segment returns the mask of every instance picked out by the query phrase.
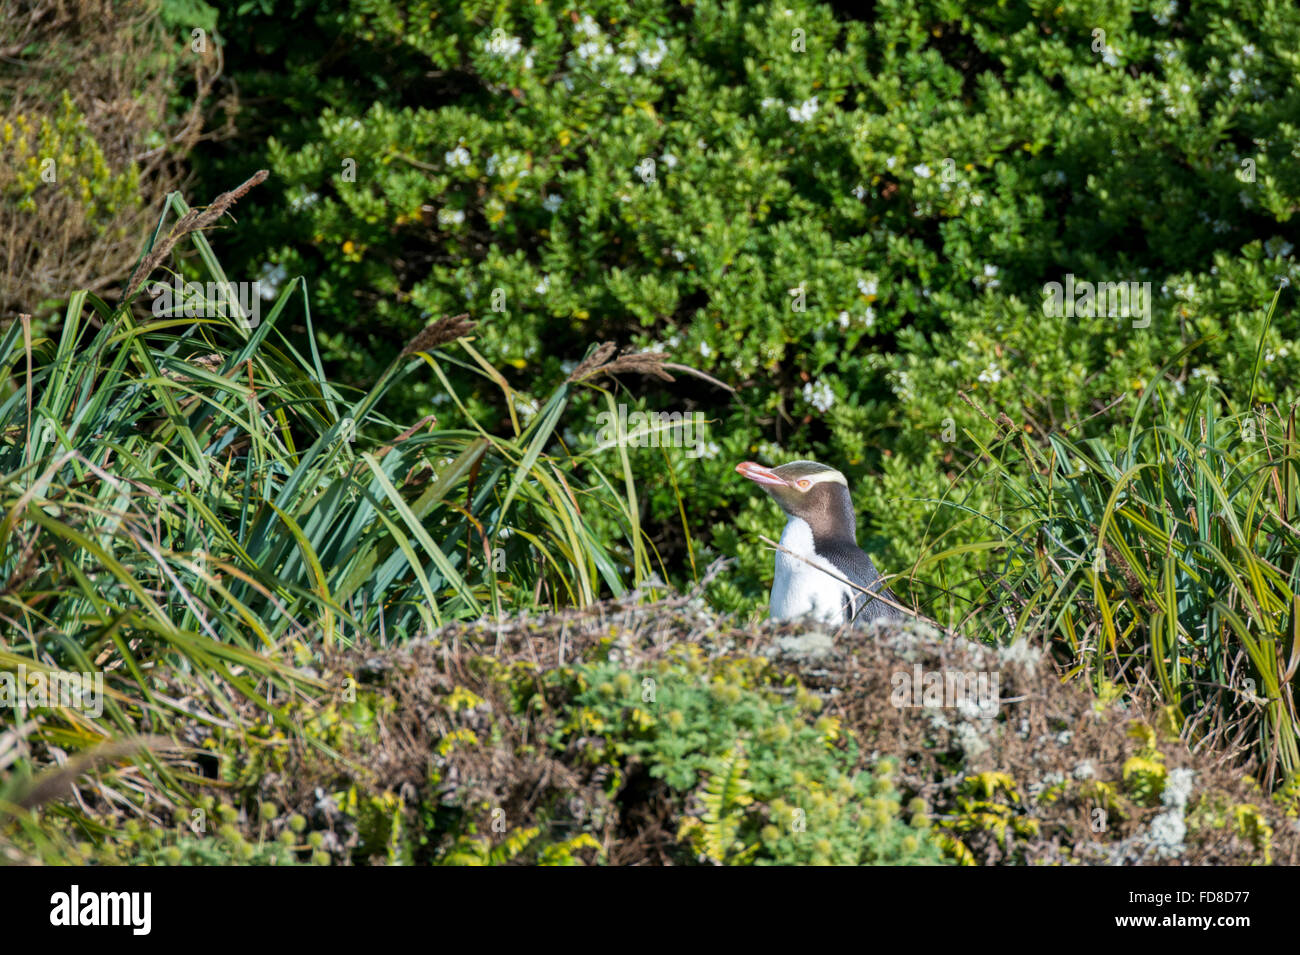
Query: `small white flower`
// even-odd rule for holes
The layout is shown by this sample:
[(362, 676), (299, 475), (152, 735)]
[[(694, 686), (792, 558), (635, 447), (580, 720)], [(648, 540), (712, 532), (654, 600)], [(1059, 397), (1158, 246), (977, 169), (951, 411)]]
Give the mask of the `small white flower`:
[(803, 123), (812, 119), (819, 109), (819, 104), (818, 97), (814, 96), (797, 107), (788, 107), (787, 112), (790, 120), (794, 122)]
[(712, 351), (708, 343), (702, 341), (699, 346), (699, 351), (702, 357), (708, 358), (712, 355)]
[(760, 104), (762, 109), (769, 109), (774, 107), (778, 107), (782, 105), (782, 101), (778, 99), (770, 97), (765, 97)]
[(563, 197), (558, 194), (547, 194), (542, 203), (543, 208), (548, 212), (553, 213), (559, 210), (563, 203)]
[(990, 264), (985, 264), (982, 268), (982, 274), (974, 276), (971, 281), (977, 286), (991, 290), (999, 287), (1001, 283), (996, 277), (999, 273), (998, 267)]
[(669, 169), (675, 168), (678, 163), (678, 159), (674, 154), (665, 152), (661, 157), (661, 161)]
[(267, 262), (263, 264), (258, 280), (260, 297), (264, 300), (273, 300), (278, 296), (280, 287), (287, 277), (287, 270), (283, 265)]
[(445, 153), (444, 158), (446, 165), (451, 167), (464, 166), (469, 166), (471, 159), (469, 152), (462, 146), (457, 146), (456, 148)]
[(549, 274), (543, 276), (540, 280), (534, 287), (534, 291), (539, 295), (544, 295), (548, 293), (551, 280)]
[(602, 43), (597, 40), (591, 40), (578, 45), (574, 51), (574, 56), (581, 60), (590, 60), (595, 61), (613, 56), (614, 52), (613, 47), (608, 43)]
[(865, 198), (867, 191), (864, 185), (859, 184), (852, 189), (852, 193), (856, 199), (861, 200)]
[(438, 214), (438, 221), (441, 226), (461, 225), (465, 220), (465, 214), (463, 210), (447, 209), (441, 209)]
[(804, 400), (820, 412), (827, 412), (835, 404), (835, 395), (829, 384), (822, 382), (816, 384), (809, 382), (803, 386), (802, 392)]
[(985, 383), (996, 383), (1000, 381), (1002, 377), (1002, 372), (996, 365), (991, 363), (978, 376), (979, 381)]
[(485, 50), (492, 55), (507, 59), (511, 59), (522, 51), (522, 42), (519, 37), (507, 35), (501, 29), (493, 30), (492, 36), (484, 43)]
[(319, 194), (313, 191), (304, 195), (292, 198), (290, 202), (292, 209), (296, 211), (300, 211), (313, 205), (319, 200)]
[(918, 178), (927, 179), (933, 175), (931, 168), (924, 162), (913, 167), (913, 172)]
[(652, 71), (657, 69), (666, 57), (668, 49), (664, 39), (656, 39), (653, 47), (637, 52), (637, 59), (645, 69)]
[(876, 296), (878, 292), (878, 281), (874, 276), (867, 278), (859, 278), (857, 282), (857, 286), (861, 294), (869, 297)]

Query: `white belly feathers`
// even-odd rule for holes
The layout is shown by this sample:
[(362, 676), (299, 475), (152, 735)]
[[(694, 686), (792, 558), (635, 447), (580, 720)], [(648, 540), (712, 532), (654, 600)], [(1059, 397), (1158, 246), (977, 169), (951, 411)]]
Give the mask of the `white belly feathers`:
[(852, 600), (857, 592), (841, 580), (842, 576), (830, 563), (815, 554), (812, 530), (804, 520), (792, 516), (786, 525), (780, 540), (781, 545), (794, 555), (778, 549), (775, 556), (775, 575), (770, 598), (770, 615), (773, 620), (787, 620), (810, 616), (825, 623), (838, 624), (844, 620), (844, 600), (846, 595)]

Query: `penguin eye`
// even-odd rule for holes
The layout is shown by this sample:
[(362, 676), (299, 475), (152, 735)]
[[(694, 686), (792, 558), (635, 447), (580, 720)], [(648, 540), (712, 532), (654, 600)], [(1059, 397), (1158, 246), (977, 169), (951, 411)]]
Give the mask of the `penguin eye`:
[(810, 481), (807, 479), (802, 479), (797, 482), (797, 486), (801, 489), (807, 489), (810, 485)]

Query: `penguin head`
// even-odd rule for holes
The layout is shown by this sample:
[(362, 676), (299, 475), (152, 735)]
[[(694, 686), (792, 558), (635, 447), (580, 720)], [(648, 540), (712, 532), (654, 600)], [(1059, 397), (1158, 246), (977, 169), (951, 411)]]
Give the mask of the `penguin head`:
[(789, 517), (801, 519), (808, 523), (817, 538), (847, 537), (856, 540), (856, 525), (846, 479), (838, 470), (813, 461), (799, 460), (770, 469), (749, 460), (738, 465), (735, 471), (757, 484), (772, 497)]

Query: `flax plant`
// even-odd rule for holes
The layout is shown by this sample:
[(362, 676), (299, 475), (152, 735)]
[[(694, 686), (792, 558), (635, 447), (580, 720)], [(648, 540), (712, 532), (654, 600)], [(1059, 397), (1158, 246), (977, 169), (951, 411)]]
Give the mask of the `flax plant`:
[[(569, 455), (554, 434), (578, 381), (561, 382), (530, 421), (523, 423), (510, 384), (472, 344), (473, 323), (462, 316), (436, 321), (408, 346), (366, 394), (347, 397), (327, 379), (317, 350), (306, 281), (289, 282), (257, 322), (231, 306), (148, 316), (131, 306), (179, 239), (176, 229), (156, 232), (117, 308), (87, 291), (71, 295), (57, 333), (41, 338), (26, 316), (0, 331), (0, 671), (97, 673), (105, 678), (102, 716), (69, 706), (0, 710), (0, 735), (9, 741), (9, 771), (0, 795), (16, 813), (15, 779), (59, 750), (89, 752), (148, 734), (165, 739), (176, 715), (230, 727), (238, 698), (255, 701), (271, 724), (292, 733), (291, 708), (337, 695), (313, 676), (312, 658), (328, 648), (433, 637), (447, 621), (589, 603), (628, 591), (649, 574), (654, 558), (638, 525), (635, 497), (597, 458)], [(176, 804), (198, 771), (189, 756), (167, 757), (153, 743), (132, 757), (114, 759), (93, 785), (123, 805)], [(380, 413), (384, 395), (417, 373), (435, 375), (461, 412), (460, 423), (443, 427), (431, 416), (407, 428)], [(507, 429), (476, 423), (448, 372), (454, 367), (477, 374), (499, 392)], [(230, 284), (201, 230), (188, 233), (208, 282)], [(168, 206), (182, 232), (208, 223), (173, 193)], [(291, 311), (307, 334), (295, 343), (282, 329)]]
[(1074, 440), (1056, 433), (1036, 443), (1020, 429), (1001, 425), (998, 441), (978, 444), (982, 456), (975, 466), (1004, 489), (1006, 503), (998, 512), (969, 516), (986, 530), (977, 540), (945, 549), (936, 541), (914, 572), (941, 578), (945, 561), (978, 552), (986, 556), (982, 589), (973, 605), (946, 608), (973, 634), (1005, 645), (1021, 639), (1042, 641), (1054, 650), (1066, 678), (1086, 679), (1103, 696), (1124, 685), (1163, 705), (1168, 726), (1195, 746), (1215, 742), (1256, 755), (1270, 786), (1300, 770), (1299, 727), (1293, 683), (1300, 660), (1300, 452), (1295, 411), (1256, 406), (1232, 414), (1225, 395), (1207, 387), (1173, 404), (1154, 380), (1137, 402), (1128, 432), (1113, 439)]

